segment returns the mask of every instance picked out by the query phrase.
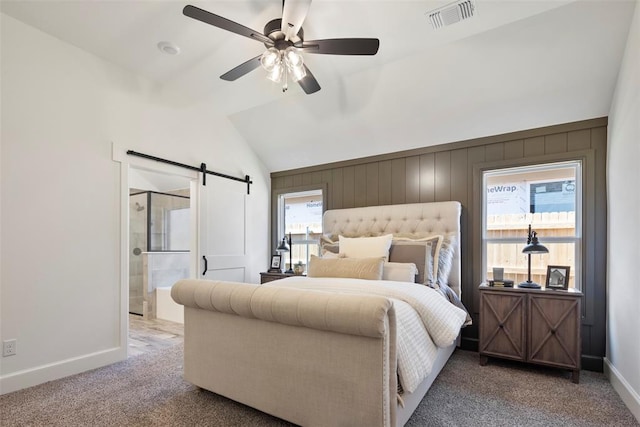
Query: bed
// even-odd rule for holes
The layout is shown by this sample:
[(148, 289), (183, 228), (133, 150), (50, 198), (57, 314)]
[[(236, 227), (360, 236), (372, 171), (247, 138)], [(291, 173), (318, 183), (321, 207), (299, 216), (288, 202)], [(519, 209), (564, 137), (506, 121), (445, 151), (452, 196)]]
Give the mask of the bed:
[[(369, 426), (402, 426), (407, 422), (457, 345), (460, 329), (468, 320), (466, 313), (446, 300), (442, 290), (422, 284), (437, 277), (428, 268), (428, 262), (417, 271), (420, 285), (392, 280), (370, 280), (360, 278), (363, 263), (374, 263), (375, 257), (364, 256), (353, 274), (337, 280), (321, 268), (352, 262), (353, 257), (343, 252), (360, 244), (393, 235), (388, 258), (376, 263), (379, 274), (398, 263), (404, 275), (407, 257), (415, 256), (413, 249), (426, 246), (430, 256), (434, 254), (433, 236), (440, 236), (438, 250), (443, 249), (442, 242), (448, 242), (447, 284), (449, 293), (460, 298), (460, 204), (456, 202), (436, 202), (334, 210), (326, 211), (323, 217), (323, 258), (311, 261), (308, 278), (293, 277), (264, 285), (198, 280), (181, 280), (172, 287), (172, 299), (185, 306), (185, 338), (184, 375), (186, 380), (198, 386), (299, 425), (314, 426), (364, 425)], [(445, 324), (432, 340), (436, 345), (429, 351), (428, 372), (420, 372), (418, 377), (407, 374), (413, 367), (399, 356), (416, 350), (401, 343), (411, 343), (413, 339), (405, 330), (406, 318), (423, 318), (419, 324)], [(424, 304), (434, 306), (434, 312), (427, 313), (423, 306), (407, 308), (414, 300), (423, 300)], [(367, 244), (363, 251), (375, 246)]]

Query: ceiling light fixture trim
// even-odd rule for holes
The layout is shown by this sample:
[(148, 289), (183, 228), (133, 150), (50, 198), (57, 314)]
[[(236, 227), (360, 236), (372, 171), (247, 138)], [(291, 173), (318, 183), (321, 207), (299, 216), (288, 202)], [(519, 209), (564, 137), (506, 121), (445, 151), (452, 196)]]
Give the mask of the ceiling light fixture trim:
[(166, 41), (162, 41), (157, 44), (158, 49), (163, 53), (170, 55), (178, 55), (181, 51), (180, 47), (171, 42)]

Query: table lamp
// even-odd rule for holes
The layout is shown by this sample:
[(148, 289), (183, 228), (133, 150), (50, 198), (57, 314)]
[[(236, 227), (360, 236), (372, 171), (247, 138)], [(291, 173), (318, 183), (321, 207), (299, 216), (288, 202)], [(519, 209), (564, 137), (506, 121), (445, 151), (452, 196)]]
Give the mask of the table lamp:
[(276, 250), (282, 252), (289, 252), (289, 268), (284, 272), (288, 274), (293, 274), (292, 257), (292, 246), (291, 233), (289, 233), (288, 240), (286, 234), (283, 238), (282, 241)]
[(531, 230), (531, 225), (529, 225), (528, 230), (528, 235), (527, 246), (521, 251), (528, 255), (528, 280), (519, 284), (519, 287), (524, 288), (541, 288), (541, 285), (536, 283), (531, 280), (531, 254), (538, 254), (547, 253), (549, 252), (547, 248), (539, 243), (538, 238), (536, 232)]

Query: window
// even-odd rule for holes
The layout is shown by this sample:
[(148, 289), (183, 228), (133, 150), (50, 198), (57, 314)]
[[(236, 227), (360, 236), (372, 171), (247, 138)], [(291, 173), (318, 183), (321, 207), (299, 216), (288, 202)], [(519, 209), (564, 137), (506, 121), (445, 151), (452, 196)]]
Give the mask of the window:
[[(291, 233), (292, 245), (292, 252), (291, 256), (293, 265), (302, 263), (306, 271), (310, 255), (320, 255), (320, 240), (322, 232), (323, 198), (323, 190), (314, 190), (280, 194), (278, 198), (278, 236), (282, 237)], [(289, 263), (289, 254), (283, 254), (283, 264), (286, 264), (286, 269), (293, 268)]]
[(531, 280), (545, 286), (547, 265), (570, 266), (569, 287), (580, 289), (581, 267), (581, 212), (582, 200), (581, 163), (576, 161), (485, 171), (483, 171), (483, 278), (492, 279), (492, 267), (504, 267), (504, 278), (512, 280), (517, 284), (527, 280), (527, 256), (521, 252), (526, 243), (529, 225), (537, 232), (540, 243), (550, 249), (548, 254), (531, 255)]

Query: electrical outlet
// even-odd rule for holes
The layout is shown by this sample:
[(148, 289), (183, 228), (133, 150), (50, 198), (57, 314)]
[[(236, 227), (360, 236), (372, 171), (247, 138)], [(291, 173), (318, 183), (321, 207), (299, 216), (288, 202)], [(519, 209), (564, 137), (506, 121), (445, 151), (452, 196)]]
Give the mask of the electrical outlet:
[(17, 349), (17, 340), (15, 339), (10, 339), (12, 340), (7, 340), (3, 341), (3, 351), (2, 356), (5, 357), (9, 356), (16, 355)]

